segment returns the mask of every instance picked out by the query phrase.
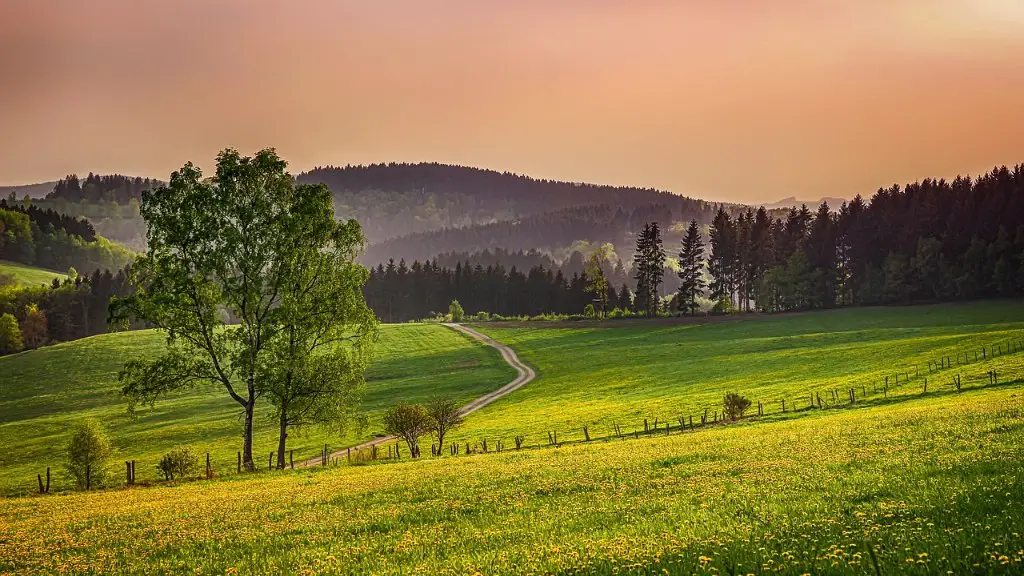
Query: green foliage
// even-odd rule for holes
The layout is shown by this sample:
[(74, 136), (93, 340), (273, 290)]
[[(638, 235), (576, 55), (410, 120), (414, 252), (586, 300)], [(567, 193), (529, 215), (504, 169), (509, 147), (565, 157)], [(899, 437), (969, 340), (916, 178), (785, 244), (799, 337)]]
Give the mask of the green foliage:
[(169, 480), (182, 479), (196, 472), (199, 468), (199, 456), (188, 446), (173, 449), (162, 457), (157, 465), (158, 472), (163, 475), (165, 480)]
[(96, 420), (86, 419), (76, 424), (66, 449), (66, 467), (79, 488), (103, 486), (107, 472), (106, 468), (108, 460), (112, 453), (110, 442), (103, 428)]
[[(595, 252), (586, 262), (585, 271), (587, 282), (585, 289), (587, 293), (593, 294), (599, 310), (602, 314), (606, 312), (608, 306), (609, 294), (609, 284), (604, 274), (602, 266), (603, 259), (602, 255), (607, 248)], [(584, 316), (591, 317), (595, 317), (595, 308), (594, 304), (588, 304), (590, 311), (589, 315), (585, 308)]]
[(749, 409), (752, 403), (751, 400), (735, 392), (730, 392), (725, 395), (723, 402), (723, 411), (728, 418), (734, 421), (742, 417), (747, 409)]
[(16, 353), (22, 351), (25, 346), (21, 330), (16, 318), (10, 313), (0, 314), (0, 355)]
[(720, 297), (714, 304), (710, 312), (715, 315), (724, 315), (732, 313), (734, 309), (733, 304), (731, 299), (727, 297)]
[(452, 398), (438, 396), (429, 400), (425, 406), (426, 412), (432, 432), (436, 436), (438, 448), (444, 448), (447, 434), (461, 426), (465, 421), (461, 414), (460, 404)]
[(450, 305), (449, 310), (449, 315), (452, 322), (463, 322), (465, 314), (463, 309), (461, 305), (458, 300), (453, 300)]
[[(364, 242), (356, 222), (335, 223), (329, 192), (323, 185), (295, 185), (283, 162), (273, 150), (262, 150), (252, 157), (243, 157), (235, 150), (226, 150), (217, 157), (216, 175), (208, 180), (190, 163), (172, 175), (168, 186), (143, 193), (142, 214), (148, 225), (149, 248), (132, 271), (136, 294), (115, 304), (115, 316), (141, 319), (168, 333), (169, 350), (163, 357), (131, 360), (120, 374), (125, 396), (147, 403), (182, 388), (204, 382), (218, 384), (243, 410), (243, 464), (252, 469), (252, 420), (257, 397), (265, 393), (282, 416), (281, 444), (289, 426), (329, 421), (351, 410), (377, 324), (363, 302), (361, 288), (368, 272), (353, 261)], [(238, 325), (225, 326), (225, 311)]]
[(690, 222), (682, 241), (678, 259), (679, 265), (678, 276), (680, 280), (680, 285), (677, 295), (677, 304), (680, 311), (696, 314), (699, 307), (698, 298), (702, 296), (705, 288), (703, 277), (703, 245), (698, 224), (695, 218)]
[(405, 441), (414, 458), (418, 450), (418, 444), (419, 438), (431, 431), (432, 423), (429, 412), (423, 406), (416, 404), (399, 403), (385, 411), (383, 418), (384, 428), (387, 433), (399, 437)]
[(596, 317), (595, 308), (593, 304), (587, 304), (584, 309), (583, 316), (588, 319), (592, 319)]

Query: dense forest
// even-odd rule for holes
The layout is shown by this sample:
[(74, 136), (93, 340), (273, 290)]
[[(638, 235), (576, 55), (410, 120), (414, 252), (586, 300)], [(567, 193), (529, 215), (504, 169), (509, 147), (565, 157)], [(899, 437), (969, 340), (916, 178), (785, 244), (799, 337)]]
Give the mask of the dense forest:
[[(712, 312), (753, 311), (773, 312), (858, 305), (895, 304), (1024, 295), (1024, 164), (1011, 169), (1003, 167), (975, 179), (933, 180), (879, 190), (868, 203), (859, 196), (833, 211), (826, 202), (813, 212), (805, 206), (789, 210), (784, 218), (774, 218), (769, 211), (748, 209), (735, 216), (721, 207), (704, 235), (695, 219), (691, 224), (692, 234), (668, 244), (646, 225), (637, 233), (637, 254), (630, 264), (628, 293), (609, 291), (609, 308), (646, 307), (651, 298), (637, 298), (638, 292), (659, 294), (660, 314), (696, 309), (686, 304), (710, 299)], [(383, 319), (398, 320), (426, 317), (445, 310), (451, 299), (458, 299), (468, 313), (487, 312), (507, 316), (580, 313), (595, 297), (583, 289), (588, 282), (581, 253), (572, 255), (573, 274), (541, 262), (529, 268), (505, 267), (499, 261), (441, 266), (435, 261), (381, 265), (373, 269), (366, 291), (369, 303)], [(616, 287), (627, 271), (604, 260), (601, 273)], [(670, 299), (664, 295), (679, 291)]]
[(824, 203), (814, 213), (805, 208), (791, 210), (785, 219), (773, 220), (761, 211), (749, 211), (734, 220), (724, 213), (717, 214), (710, 229), (710, 294), (713, 299), (727, 299), (739, 308), (770, 311), (824, 308), (842, 305), (863, 305), (981, 298), (1024, 294), (1024, 164), (1011, 169), (1000, 167), (976, 179), (932, 180), (879, 190), (868, 203), (859, 196), (834, 212)]
[(501, 249), (510, 251), (531, 250), (543, 251), (560, 260), (564, 260), (571, 252), (575, 243), (600, 244), (610, 243), (616, 246), (629, 246), (636, 231), (647, 222), (658, 222), (666, 229), (672, 221), (696, 219), (703, 223), (709, 223), (714, 212), (708, 204), (689, 212), (677, 213), (663, 204), (629, 206), (594, 205), (567, 208), (513, 220), (426, 232), (391, 239), (370, 246), (362, 261), (374, 264), (390, 259), (425, 260), (444, 253), (456, 251), (469, 253)]
[(33, 205), (8, 204), (7, 200), (0, 200), (0, 258), (28, 265), (60, 271), (73, 267), (84, 273), (90, 273), (95, 270), (118, 270), (129, 264), (133, 257), (131, 252), (98, 236), (90, 222)]
[(143, 191), (153, 189), (163, 184), (157, 180), (146, 178), (125, 176), (117, 174), (107, 175), (98, 175), (90, 173), (84, 180), (80, 180), (74, 173), (56, 182), (52, 191), (45, 198), (49, 200), (61, 199), (76, 202), (110, 202), (122, 204), (126, 204), (133, 200), (140, 201)]
[(122, 270), (115, 273), (96, 271), (89, 275), (66, 279), (62, 282), (55, 280), (51, 286), (0, 289), (0, 317), (15, 320), (0, 323), (0, 354), (6, 354), (39, 347), (56, 342), (68, 341), (107, 332), (108, 303), (113, 296), (127, 296), (131, 291), (126, 272)]

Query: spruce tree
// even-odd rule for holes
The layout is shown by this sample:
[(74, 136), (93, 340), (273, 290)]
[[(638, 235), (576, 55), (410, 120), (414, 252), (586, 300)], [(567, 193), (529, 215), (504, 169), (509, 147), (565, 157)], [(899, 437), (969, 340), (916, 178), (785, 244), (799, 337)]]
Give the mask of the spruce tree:
[(693, 219), (690, 224), (682, 241), (679, 256), (679, 269), (680, 287), (678, 293), (678, 306), (681, 311), (695, 314), (698, 307), (697, 298), (702, 295), (705, 287), (702, 275), (703, 253), (703, 245), (697, 221)]

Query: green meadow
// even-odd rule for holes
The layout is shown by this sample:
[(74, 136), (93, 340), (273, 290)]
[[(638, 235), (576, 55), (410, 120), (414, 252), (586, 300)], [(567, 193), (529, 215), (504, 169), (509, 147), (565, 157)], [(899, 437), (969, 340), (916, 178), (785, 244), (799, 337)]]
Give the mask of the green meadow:
[[(538, 371), (537, 379), (519, 391), (481, 410), (458, 435), (459, 442), (503, 439), (507, 446), (514, 435), (525, 436), (528, 444), (548, 442), (547, 432), (558, 432), (559, 440), (583, 438), (582, 426), (588, 426), (591, 436), (611, 434), (616, 423), (624, 433), (643, 428), (643, 423), (678, 426), (678, 418), (699, 420), (705, 409), (712, 420), (727, 392), (737, 392), (763, 405), (767, 417), (781, 413), (783, 399), (788, 410), (807, 408), (820, 394), (823, 405), (833, 404), (833, 390), (842, 404), (848, 401), (850, 387), (855, 389), (855, 401), (880, 403), (921, 394), (927, 377), (929, 394), (954, 391), (953, 378), (960, 374), (962, 387), (984, 385), (992, 368), (1002, 374), (1000, 381), (1024, 378), (1024, 301), (1007, 300), (930, 306), (844, 309), (817, 313), (692, 323), (659, 323), (614, 321), (585, 325), (571, 323), (515, 326), (480, 324), (473, 327), (511, 347)], [(928, 364), (948, 357), (952, 366), (931, 373)], [(889, 379), (888, 393), (884, 392), (886, 375)], [(1022, 353), (1004, 353), (1017, 347)]]
[(13, 262), (0, 260), (0, 277), (8, 276), (13, 278), (15, 286), (35, 286), (41, 284), (50, 284), (54, 278), (64, 279), (66, 274), (25, 265)]
[[(0, 358), (0, 437), (4, 437), (4, 449), (0, 451), (0, 493), (16, 494), (35, 489), (35, 475), (49, 466), (54, 474), (62, 475), (63, 452), (70, 428), (77, 419), (90, 417), (104, 424), (118, 453), (116, 461), (137, 459), (137, 479), (144, 482), (159, 478), (154, 466), (162, 454), (179, 445), (190, 445), (199, 453), (210, 452), (215, 469), (233, 473), (241, 443), (240, 408), (221, 390), (212, 386), (200, 387), (157, 402), (153, 408), (142, 408), (135, 419), (130, 418), (117, 382), (117, 373), (128, 358), (161, 354), (165, 338), (156, 331), (134, 331), (102, 335)], [(436, 394), (467, 401), (500, 387), (514, 377), (514, 372), (493, 349), (441, 325), (382, 325), (375, 360), (368, 373), (364, 404), (369, 426), (362, 430), (352, 428), (343, 437), (315, 429), (289, 437), (289, 448), (295, 450), (295, 461), (316, 457), (325, 443), (337, 448), (354, 444), (381, 432), (380, 413), (398, 397), (420, 402)], [(277, 426), (266, 412), (257, 414), (254, 453), (257, 465), (265, 468), (269, 454), (277, 445)]]
[[(165, 484), (8, 498), (0, 510), (0, 573), (287, 574), (1016, 574), (1024, 570), (1024, 398), (1024, 303), (1009, 300), (950, 305), (849, 310), (707, 322), (644, 322), (481, 324), (474, 327), (510, 346), (539, 373), (527, 386), (472, 414), (455, 436), (476, 453), (255, 473)], [(72, 419), (91, 414), (105, 421), (121, 452), (157, 454), (182, 442), (208, 449), (233, 469), (238, 433), (233, 408), (210, 390), (186, 393), (129, 422), (116, 395), (115, 370), (129, 353), (157, 353), (162, 343), (153, 332), (110, 335), (1, 359), (3, 436), (14, 441), (0, 470), (8, 492), (28, 492), (44, 458), (59, 466), (61, 444)], [(367, 408), (373, 415), (394, 401), (423, 399), (440, 388), (467, 399), (500, 386), (513, 376), (494, 351), (440, 325), (382, 326), (381, 353), (369, 376)], [(722, 395), (733, 390), (753, 399), (755, 407), (741, 421), (699, 423), (699, 414), (721, 411)], [(273, 448), (270, 426), (257, 436), (259, 445)], [(660, 421), (658, 431), (643, 435), (643, 419)], [(693, 414), (697, 425), (680, 430), (677, 418)], [(338, 441), (353, 443), (373, 433), (371, 428)], [(513, 435), (527, 436), (523, 450), (511, 449)], [(322, 438), (301, 439), (314, 454)], [(547, 432), (558, 432), (559, 445), (549, 446)], [(63, 376), (59, 391), (43, 384)], [(620, 438), (611, 433), (615, 423), (626, 433)], [(7, 384), (13, 368), (18, 386)], [(499, 438), (506, 450), (493, 452)]]

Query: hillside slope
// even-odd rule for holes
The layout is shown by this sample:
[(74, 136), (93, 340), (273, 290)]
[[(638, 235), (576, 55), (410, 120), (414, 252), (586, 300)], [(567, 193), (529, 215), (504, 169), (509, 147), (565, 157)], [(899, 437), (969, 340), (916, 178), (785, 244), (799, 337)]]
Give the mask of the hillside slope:
[[(68, 430), (76, 420), (89, 416), (104, 423), (121, 458), (139, 460), (137, 475), (140, 481), (157, 478), (153, 466), (164, 451), (187, 443), (200, 452), (210, 452), (218, 470), (233, 470), (241, 435), (237, 406), (215, 387), (201, 387), (157, 403), (153, 409), (143, 409), (136, 420), (129, 419), (124, 401), (119, 397), (116, 376), (125, 360), (139, 356), (155, 356), (163, 351), (163, 337), (154, 330), (108, 334), (0, 358), (0, 437), (5, 438), (5, 450), (0, 451), (0, 493), (23, 493), (33, 488), (35, 474), (50, 466), (64, 483), (61, 467)], [(366, 431), (351, 430), (343, 437), (315, 430), (292, 436), (289, 448), (294, 449), (296, 460), (313, 457), (325, 443), (338, 447), (381, 432), (379, 417), (383, 409), (398, 401), (422, 401), (434, 395), (450, 396), (463, 403), (507, 384), (516, 374), (494, 350), (440, 325), (384, 325), (376, 358), (368, 373), (364, 406), (370, 421)], [(266, 413), (257, 413), (254, 455), (259, 466), (265, 467), (267, 454), (276, 447), (276, 427)]]
[(34, 267), (18, 263), (0, 260), (0, 289), (5, 285), (5, 279), (13, 279), (13, 285), (22, 286), (33, 286), (41, 284), (50, 284), (54, 278), (58, 278), (63, 279), (67, 274)]

